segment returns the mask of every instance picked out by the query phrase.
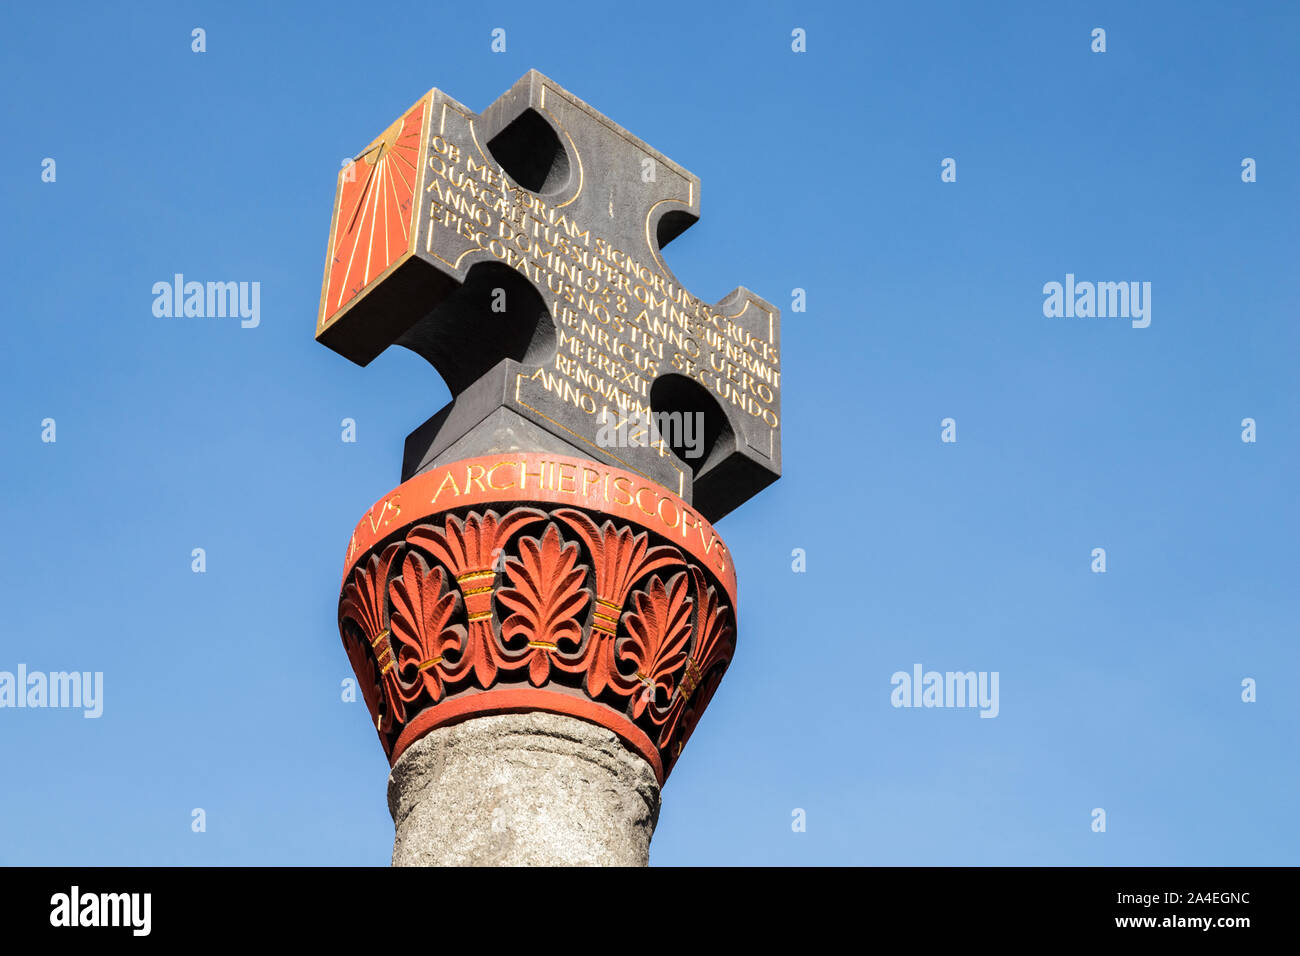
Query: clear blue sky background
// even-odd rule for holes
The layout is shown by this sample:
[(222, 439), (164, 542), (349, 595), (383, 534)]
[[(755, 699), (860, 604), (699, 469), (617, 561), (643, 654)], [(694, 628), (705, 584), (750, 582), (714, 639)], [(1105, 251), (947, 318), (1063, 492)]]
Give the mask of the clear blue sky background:
[[(737, 659), (666, 788), (652, 863), (1113, 864), (1298, 864), (1297, 823), (1297, 362), (1300, 7), (1193, 3), (709, 5), (446, 4), (366, 2), (333, 14), (322, 4), (6, 4), (0, 22), (4, 297), (0, 670), (103, 670), (105, 714), (0, 709), (0, 863), (386, 864), (392, 847), (384, 759), (362, 705), (339, 700), (349, 668), (336, 628), (337, 590), (347, 538), (365, 509), (398, 482), (403, 437), (448, 399), (437, 373), (399, 349), (361, 370), (312, 341), (337, 168), (432, 85), (480, 110), (534, 66), (702, 177), (702, 220), (668, 249), (666, 260), (692, 290), (713, 301), (743, 283), (784, 308), (784, 478), (718, 526), (738, 559), (741, 633)], [(235, 320), (154, 318), (151, 285), (178, 272), (195, 279), (260, 281), (262, 326), (244, 331)], [(912, 668), (1000, 672), (1001, 714), (891, 708), (890, 675)], [(1152, 323), (1043, 317), (1042, 285), (1065, 277), (1152, 282)], [(508, 53), (489, 52), (490, 30), (506, 27)], [(790, 52), (791, 28), (807, 29), (808, 53)], [(942, 418), (957, 419), (958, 443), (940, 443)], [(1240, 181), (1242, 157), (1258, 160), (1258, 183)], [(1108, 550), (1108, 573), (1090, 572), (1092, 548)], [(358, 443), (339, 441), (343, 417), (358, 421)], [(942, 158), (957, 159), (958, 182), (940, 183)], [(1258, 420), (1258, 443), (1240, 441), (1242, 418)], [(193, 547), (207, 549), (207, 574), (190, 572)], [(57, 159), (57, 183), (40, 182), (42, 158)], [(791, 572), (791, 549), (807, 549), (807, 574)], [(193, 27), (207, 29), (207, 53), (190, 52)], [(807, 289), (808, 312), (789, 311), (793, 288)], [(1258, 703), (1240, 701), (1244, 677), (1258, 680)], [(44, 417), (57, 419), (57, 444), (39, 440)], [(1107, 29), (1107, 53), (1089, 51), (1095, 26)], [(1107, 833), (1091, 832), (1092, 808), (1107, 809)], [(207, 811), (207, 833), (190, 832), (194, 807)], [(791, 832), (793, 809), (806, 810), (807, 832)]]

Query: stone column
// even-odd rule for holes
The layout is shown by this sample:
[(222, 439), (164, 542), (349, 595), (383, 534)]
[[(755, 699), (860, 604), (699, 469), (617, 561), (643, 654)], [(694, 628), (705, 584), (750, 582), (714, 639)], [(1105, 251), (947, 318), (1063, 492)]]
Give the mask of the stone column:
[(458, 461), (415, 475), (373, 506), (357, 527), (349, 548), (339, 607), (340, 632), (389, 763), (389, 804), (395, 823), (394, 865), (645, 865), (663, 784), (730, 662), (734, 648), (735, 577), (727, 549), (705, 518), (676, 494), (635, 474), (590, 461), (552, 454), (513, 452)]
[(735, 639), (736, 581), (730, 555), (711, 525), (775, 481), (781, 473), (780, 311), (743, 285), (711, 304), (688, 291), (662, 260), (662, 248), (700, 218), (700, 179), (545, 76), (530, 70), (480, 113), (435, 88), (422, 96), (339, 172), (316, 328), (317, 341), (362, 367), (395, 345), (424, 356), (445, 380), (453, 399), (406, 438), (400, 486), (376, 503), (358, 525), (348, 550), (339, 605), (339, 629), (391, 770), (389, 798), (396, 829), (394, 864), (645, 863), (662, 787), (731, 660)]
[(659, 809), (660, 787), (651, 766), (612, 732), (588, 721), (546, 712), (485, 716), (431, 731), (407, 749), (392, 768), (388, 786), (389, 805), (395, 824), (393, 866), (556, 865), (645, 866)]

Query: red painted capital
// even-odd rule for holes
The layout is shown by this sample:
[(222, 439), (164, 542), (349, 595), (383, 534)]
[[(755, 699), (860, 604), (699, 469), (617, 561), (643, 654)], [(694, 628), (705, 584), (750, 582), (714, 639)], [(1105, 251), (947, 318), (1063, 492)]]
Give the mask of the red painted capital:
[(710, 524), (681, 497), (635, 474), (578, 458), (514, 452), (463, 460), (417, 475), (378, 501), (357, 526), (348, 549), (339, 608), (340, 632), (390, 764), (421, 735), (438, 726), (485, 714), (547, 710), (607, 726), (649, 762), (663, 783), (731, 661), (735, 643), (735, 576), (727, 549)]

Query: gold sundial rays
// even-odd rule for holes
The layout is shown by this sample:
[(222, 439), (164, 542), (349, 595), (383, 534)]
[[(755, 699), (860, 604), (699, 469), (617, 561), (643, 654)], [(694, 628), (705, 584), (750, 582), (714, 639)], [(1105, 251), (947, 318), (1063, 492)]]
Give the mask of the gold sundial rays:
[[(347, 299), (354, 296), (408, 248), (411, 231), (407, 220), (418, 171), (418, 157), (424, 109), (416, 109), (393, 124), (353, 161), (369, 168), (364, 179), (340, 221), (332, 256), (333, 309), (339, 310)], [(340, 200), (350, 191), (346, 180), (341, 187)], [(367, 246), (364, 258), (358, 255), (362, 244)]]

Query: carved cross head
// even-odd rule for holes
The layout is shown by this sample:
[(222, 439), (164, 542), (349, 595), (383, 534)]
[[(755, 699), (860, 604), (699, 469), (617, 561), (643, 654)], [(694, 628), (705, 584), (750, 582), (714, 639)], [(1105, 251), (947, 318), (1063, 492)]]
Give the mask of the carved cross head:
[(517, 450), (576, 455), (639, 473), (686, 499), (713, 521), (738, 506), (780, 476), (780, 311), (742, 286), (711, 305), (688, 292), (663, 261), (661, 248), (699, 219), (700, 183), (695, 176), (534, 70), (479, 114), (434, 88), (339, 172), (316, 339), (363, 366), (393, 343), (424, 356), (446, 380), (454, 400), (408, 437), (402, 480), (457, 458)]

